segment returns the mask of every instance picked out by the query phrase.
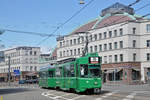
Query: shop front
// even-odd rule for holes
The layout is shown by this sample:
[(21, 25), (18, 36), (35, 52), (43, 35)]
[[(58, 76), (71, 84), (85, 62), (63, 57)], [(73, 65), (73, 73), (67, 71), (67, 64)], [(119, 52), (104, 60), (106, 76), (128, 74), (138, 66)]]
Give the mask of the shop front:
[(103, 82), (110, 83), (115, 83), (113, 82), (120, 83), (131, 84), (135, 84), (140, 83), (140, 78), (141, 80), (140, 73), (140, 63), (120, 63), (116, 64), (104, 64), (102, 65), (103, 75)]

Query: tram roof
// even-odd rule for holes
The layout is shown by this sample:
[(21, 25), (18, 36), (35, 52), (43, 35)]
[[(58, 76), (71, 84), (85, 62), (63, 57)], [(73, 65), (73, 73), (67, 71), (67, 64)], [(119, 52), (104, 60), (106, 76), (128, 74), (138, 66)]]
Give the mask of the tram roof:
[(40, 71), (44, 71), (55, 67), (51, 65), (46, 65), (48, 66), (42, 66), (44, 67), (40, 68)]

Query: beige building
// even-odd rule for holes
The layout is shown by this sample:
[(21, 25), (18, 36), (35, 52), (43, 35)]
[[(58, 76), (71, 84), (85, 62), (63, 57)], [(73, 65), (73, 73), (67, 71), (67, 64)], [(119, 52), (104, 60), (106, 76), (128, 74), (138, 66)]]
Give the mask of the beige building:
[(146, 82), (148, 77), (148, 73), (150, 73), (150, 20), (141, 16), (137, 15), (134, 13), (134, 9), (118, 3), (115, 4), (103, 10), (102, 11), (101, 16), (83, 25), (75, 30), (71, 33), (65, 36), (57, 38), (57, 60), (60, 60), (72, 57), (77, 58), (75, 57), (80, 57), (84, 48), (85, 44), (85, 34), (81, 34), (81, 32), (84, 33), (88, 33), (88, 37), (89, 43), (88, 48), (88, 52), (98, 52), (99, 55), (102, 56), (102, 69), (104, 74), (103, 75), (103, 81), (109, 82), (116, 81), (126, 83), (136, 83), (141, 81)]
[[(16, 78), (16, 79), (21, 78), (25, 78), (26, 75), (30, 73), (35, 73), (40, 69), (39, 66), (40, 68), (39, 62), (40, 52), (41, 54), (40, 49), (40, 47), (31, 47), (21, 46), (23, 47), (18, 47), (6, 50), (4, 50), (4, 53), (5, 61), (1, 62), (0, 65), (0, 77), (6, 80), (7, 79), (8, 69), (8, 65), (9, 61), (8, 57), (10, 57), (10, 70), (12, 78), (12, 80)], [(13, 72), (15, 71), (13, 70), (19, 70), (21, 73), (21, 77), (15, 76)]]

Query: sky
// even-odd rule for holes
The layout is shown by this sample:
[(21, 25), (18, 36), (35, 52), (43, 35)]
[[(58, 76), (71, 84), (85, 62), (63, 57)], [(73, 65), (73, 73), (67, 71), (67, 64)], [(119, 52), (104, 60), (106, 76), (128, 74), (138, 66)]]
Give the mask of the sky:
[[(52, 34), (56, 28), (67, 20), (75, 13), (81, 9), (84, 6), (91, 0), (84, 0), (85, 4), (79, 4), (79, 0), (0, 0), (0, 5), (1, 3), (0, 10), (0, 30), (6, 29), (31, 32), (36, 32), (46, 34)], [(64, 35), (68, 34), (78, 27), (86, 23), (87, 22), (96, 18), (100, 15), (101, 10), (106, 8), (111, 5), (117, 2), (127, 5), (135, 1), (136, 0), (95, 0), (90, 4), (83, 10), (62, 27), (57, 30), (54, 34), (57, 35)], [(6, 49), (18, 46), (32, 46), (37, 47), (35, 46), (41, 47), (43, 52), (45, 53), (50, 51), (51, 49), (56, 47), (56, 36), (49, 37), (46, 41), (42, 42), (39, 46), (39, 44), (42, 40), (46, 38), (47, 37), (43, 37), (36, 35), (24, 34), (20, 32), (21, 33), (17, 33), (6, 31), (1, 35), (0, 36), (0, 45), (4, 44)], [(150, 3), (150, 0), (141, 0), (140, 2), (133, 6), (131, 6), (135, 9), (137, 9), (149, 3)], [(150, 6), (148, 6), (136, 12), (136, 14), (141, 15), (149, 14)]]

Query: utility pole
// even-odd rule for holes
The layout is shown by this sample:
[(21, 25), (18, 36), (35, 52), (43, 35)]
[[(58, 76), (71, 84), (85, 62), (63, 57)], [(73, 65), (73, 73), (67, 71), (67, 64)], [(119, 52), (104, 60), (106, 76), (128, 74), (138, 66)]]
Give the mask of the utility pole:
[(84, 48), (82, 56), (85, 56), (86, 53), (88, 53), (88, 43), (89, 45), (88, 36), (88, 32), (86, 32), (86, 41), (85, 48)]
[(82, 57), (85, 56), (88, 51), (88, 43), (89, 45), (88, 36), (89, 32), (78, 32), (75, 34), (85, 34), (86, 36), (85, 35), (86, 41), (85, 40), (86, 43), (84, 49), (82, 52)]
[(8, 56), (8, 77), (9, 87), (10, 85), (10, 80), (11, 76), (10, 69), (10, 56)]

